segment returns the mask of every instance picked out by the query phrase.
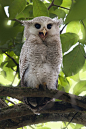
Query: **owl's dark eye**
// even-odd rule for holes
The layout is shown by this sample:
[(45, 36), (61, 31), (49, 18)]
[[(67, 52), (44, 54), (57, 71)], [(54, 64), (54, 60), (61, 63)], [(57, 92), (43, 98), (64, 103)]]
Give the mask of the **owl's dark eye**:
[(41, 27), (41, 25), (37, 23), (36, 22), (35, 27), (38, 29), (42, 28)]
[(48, 24), (47, 27), (49, 29), (51, 29), (52, 25), (53, 24)]

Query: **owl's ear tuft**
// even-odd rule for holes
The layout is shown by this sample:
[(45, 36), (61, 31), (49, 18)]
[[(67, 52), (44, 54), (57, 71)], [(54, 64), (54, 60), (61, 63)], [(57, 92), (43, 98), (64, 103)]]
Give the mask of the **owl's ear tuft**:
[(64, 24), (63, 23), (63, 21), (61, 17), (59, 20), (58, 18), (58, 25)]
[(23, 26), (28, 25), (32, 23), (32, 20), (27, 20), (23, 21), (21, 20), (22, 25), (25, 25)]
[(58, 17), (54, 17), (56, 18), (53, 18), (53, 22), (54, 20), (59, 27), (60, 25), (64, 23), (63, 22), (62, 18), (58, 19)]

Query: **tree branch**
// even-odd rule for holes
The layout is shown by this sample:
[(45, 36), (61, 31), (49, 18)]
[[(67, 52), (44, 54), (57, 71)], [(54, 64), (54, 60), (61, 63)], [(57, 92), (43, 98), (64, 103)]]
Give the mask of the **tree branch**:
[[(12, 119), (23, 116), (29, 115), (33, 115), (33, 112), (28, 108), (29, 107), (25, 104), (20, 103), (22, 104), (17, 104), (13, 106), (7, 107), (0, 110), (0, 121), (8, 119)], [(52, 103), (48, 103), (47, 106), (44, 107), (40, 112), (41, 114), (48, 113), (52, 114), (53, 113), (68, 113), (77, 111), (80, 112), (79, 110), (74, 109), (72, 105), (68, 103), (60, 102), (50, 102)], [(83, 110), (82, 108), (81, 110)]]
[[(29, 109), (27, 105), (23, 104), (20, 104), (5, 108), (1, 109), (0, 114), (0, 129), (3, 125), (3, 122), (6, 123), (8, 122), (7, 126), (5, 125), (6, 126), (5, 129), (10, 129), (15, 127), (17, 128), (22, 126), (26, 126), (27, 124), (31, 124), (35, 123), (34, 124), (51, 121), (51, 120), (56, 121), (67, 121), (69, 122), (72, 118), (76, 112), (76, 108), (75, 110), (72, 105), (68, 103), (60, 102), (50, 102), (52, 103), (48, 104), (47, 109), (40, 112), (42, 114), (38, 115), (33, 115), (33, 112)], [(79, 123), (85, 125), (86, 125), (86, 113), (84, 112), (81, 113), (79, 110), (77, 114), (74, 118), (72, 122)], [(84, 121), (82, 120), (83, 118), (84, 120)], [(80, 117), (79, 115), (80, 113)], [(78, 118), (77, 116), (78, 114)], [(66, 120), (65, 118), (66, 116)]]
[(54, 4), (54, 0), (52, 0), (52, 2), (48, 8), (48, 10), (53, 6), (59, 7), (65, 9), (69, 10), (71, 9), (60, 6)]
[[(4, 129), (13, 129), (28, 125), (30, 125), (34, 123), (35, 124), (47, 122), (52, 121), (65, 121), (69, 122), (73, 117), (75, 115), (76, 111), (74, 112), (70, 112), (72, 113), (67, 112), (69, 113), (63, 113), (65, 114), (61, 113), (45, 114), (47, 113), (39, 115), (30, 115), (19, 117), (17, 117), (17, 121), (15, 121), (12, 119), (4, 120), (0, 122), (0, 128), (2, 129), (6, 128)], [(84, 113), (78, 113), (74, 118), (72, 121), (72, 122), (85, 125), (86, 127), (86, 114)]]
[[(73, 117), (72, 123), (73, 122), (81, 124), (86, 125), (86, 113), (83, 111), (86, 111), (86, 97), (83, 97), (77, 96), (60, 91), (56, 90), (47, 90), (49, 89), (43, 90), (27, 88), (23, 87), (24, 88), (16, 87), (6, 87), (0, 86), (0, 95), (3, 96), (10, 96), (21, 100), (24, 96), (27, 97), (42, 97), (59, 98), (60, 100), (64, 100), (59, 102), (52, 102), (52, 101), (46, 105), (40, 110), (37, 110), (42, 114), (40, 115), (33, 115), (33, 113), (26, 104), (18, 104), (10, 107), (6, 107), (0, 110), (0, 128), (4, 129), (14, 129), (20, 127), (25, 126), (28, 124), (34, 124), (51, 121), (65, 121), (70, 122), (70, 121)], [(77, 110), (78, 114), (76, 115), (75, 114)], [(74, 114), (75, 116), (73, 119)]]
[(67, 93), (62, 91), (56, 90), (50, 90), (48, 89), (44, 90), (40, 90), (35, 88), (35, 89), (23, 87), (22, 88), (20, 87), (6, 87), (0, 86), (0, 96), (8, 96), (18, 99), (22, 101), (23, 97), (46, 97), (59, 99), (65, 102), (67, 102), (79, 107), (84, 108), (85, 111), (86, 109), (86, 97), (77, 96), (72, 94)]
[(52, 0), (52, 2), (48, 8), (48, 11), (54, 4), (54, 0)]

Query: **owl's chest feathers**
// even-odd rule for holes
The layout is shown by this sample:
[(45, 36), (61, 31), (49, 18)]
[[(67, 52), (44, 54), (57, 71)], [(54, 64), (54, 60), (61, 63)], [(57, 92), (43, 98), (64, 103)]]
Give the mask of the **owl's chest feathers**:
[(55, 45), (50, 46), (50, 45), (47, 46), (43, 44), (39, 45), (39, 44), (35, 46), (33, 51), (32, 54), (32, 62), (36, 64), (36, 66), (40, 66), (38, 65), (44, 66), (42, 65), (46, 64), (52, 67), (55, 66), (58, 60), (58, 47)]

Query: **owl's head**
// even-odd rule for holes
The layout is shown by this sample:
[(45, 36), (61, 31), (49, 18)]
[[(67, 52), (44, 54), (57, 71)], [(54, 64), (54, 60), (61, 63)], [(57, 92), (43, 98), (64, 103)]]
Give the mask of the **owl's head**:
[(61, 23), (61, 19), (59, 20), (56, 18), (52, 19), (48, 17), (42, 16), (41, 17), (37, 17), (31, 20), (26, 21), (22, 21), (25, 27), (25, 31), (24, 32), (26, 39), (28, 39), (29, 35), (32, 34), (40, 37), (43, 41), (47, 38), (54, 35), (59, 33), (59, 26)]

